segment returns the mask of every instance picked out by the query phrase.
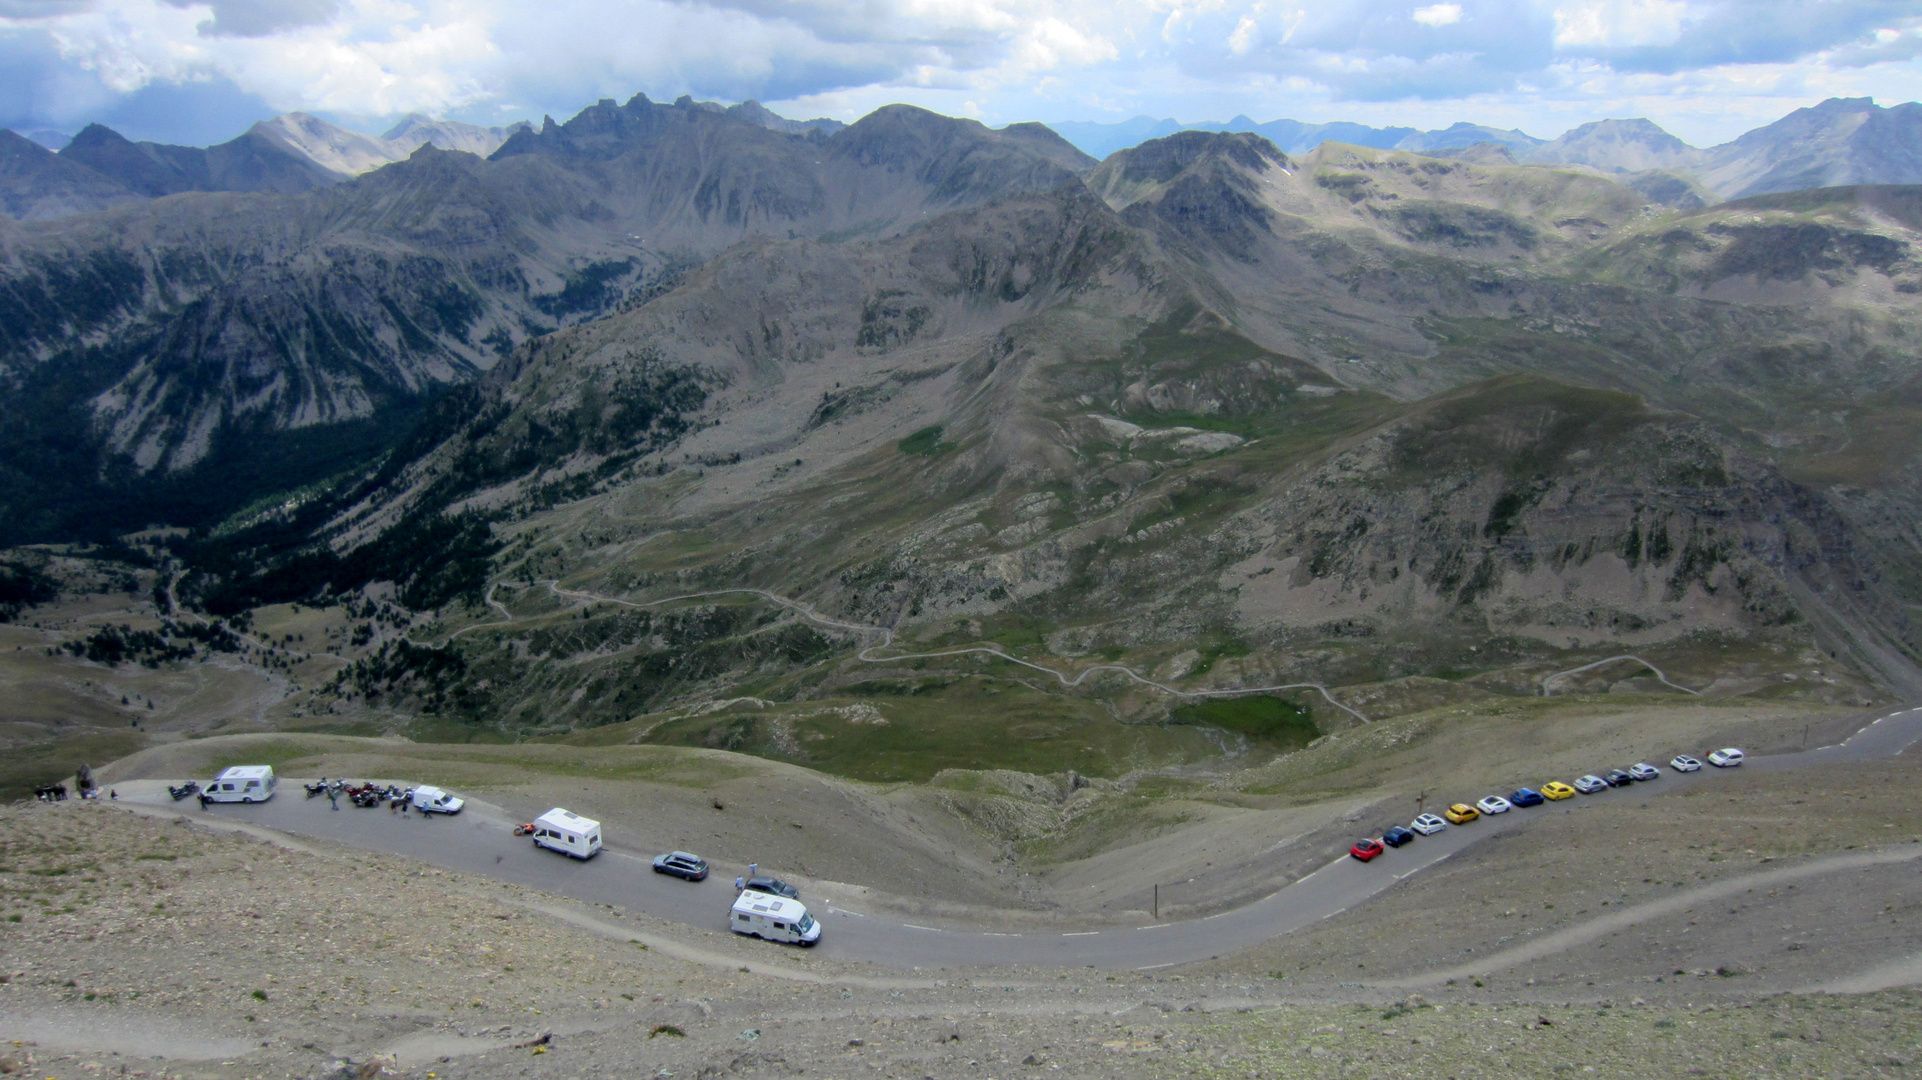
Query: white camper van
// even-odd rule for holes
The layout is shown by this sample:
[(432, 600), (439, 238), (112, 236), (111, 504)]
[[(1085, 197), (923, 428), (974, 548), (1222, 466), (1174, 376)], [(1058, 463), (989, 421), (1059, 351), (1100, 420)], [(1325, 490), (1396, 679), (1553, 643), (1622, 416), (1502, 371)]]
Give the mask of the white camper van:
[(202, 798), (209, 802), (233, 802), (250, 803), (263, 802), (272, 796), (277, 786), (277, 779), (271, 766), (265, 765), (232, 766), (204, 786)]
[(534, 821), (533, 841), (536, 846), (543, 847), (586, 860), (602, 848), (600, 823), (580, 816), (561, 808), (554, 808)]
[(731, 928), (737, 933), (756, 936), (772, 941), (812, 946), (820, 939), (821, 927), (799, 900), (748, 890), (740, 893), (731, 910)]
[(413, 807), (421, 813), (441, 813), (450, 815), (459, 813), (464, 806), (464, 800), (436, 787), (423, 785), (416, 787), (413, 791), (411, 800)]

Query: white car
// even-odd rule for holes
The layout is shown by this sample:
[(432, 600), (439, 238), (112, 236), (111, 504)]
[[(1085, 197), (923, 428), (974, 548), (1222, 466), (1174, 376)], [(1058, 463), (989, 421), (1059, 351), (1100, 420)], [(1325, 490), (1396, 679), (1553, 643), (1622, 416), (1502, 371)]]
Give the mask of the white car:
[(1422, 813), (1411, 823), (1410, 828), (1421, 835), (1434, 835), (1441, 832), (1447, 828), (1447, 823), (1440, 816), (1429, 813)]
[(1709, 764), (1724, 768), (1740, 766), (1743, 762), (1745, 756), (1742, 750), (1735, 748), (1724, 748), (1711, 753), (1708, 757)]
[(411, 799), (413, 807), (423, 814), (438, 813), (451, 815), (460, 813), (464, 806), (464, 800), (436, 787), (423, 785), (413, 789)]
[(1585, 794), (1590, 794), (1605, 790), (1609, 787), (1605, 780), (1593, 774), (1587, 774), (1573, 781), (1573, 786), (1579, 791)]
[(1512, 804), (1504, 797), (1497, 795), (1492, 795), (1482, 799), (1476, 804), (1476, 808), (1484, 815), (1496, 815), (1508, 812), (1512, 808)]
[(1649, 781), (1659, 778), (1661, 774), (1659, 769), (1649, 764), (1638, 762), (1627, 770), (1632, 779), (1639, 781)]
[(1669, 764), (1677, 771), (1685, 773), (1699, 771), (1702, 767), (1701, 761), (1691, 756), (1685, 754), (1676, 756)]

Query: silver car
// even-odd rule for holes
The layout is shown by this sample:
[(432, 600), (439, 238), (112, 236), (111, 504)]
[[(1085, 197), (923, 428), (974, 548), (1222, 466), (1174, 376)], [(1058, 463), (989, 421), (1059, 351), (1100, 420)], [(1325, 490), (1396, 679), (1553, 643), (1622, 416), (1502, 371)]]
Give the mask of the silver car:
[(1681, 754), (1672, 759), (1670, 764), (1676, 771), (1686, 773), (1698, 771), (1703, 767), (1701, 761), (1689, 755)]
[(1573, 786), (1579, 791), (1585, 794), (1590, 794), (1605, 790), (1609, 787), (1605, 780), (1599, 776), (1592, 774), (1587, 774), (1573, 781)]
[(1431, 813), (1422, 813), (1411, 823), (1410, 828), (1421, 835), (1434, 835), (1441, 832), (1447, 828), (1447, 822), (1439, 816)]

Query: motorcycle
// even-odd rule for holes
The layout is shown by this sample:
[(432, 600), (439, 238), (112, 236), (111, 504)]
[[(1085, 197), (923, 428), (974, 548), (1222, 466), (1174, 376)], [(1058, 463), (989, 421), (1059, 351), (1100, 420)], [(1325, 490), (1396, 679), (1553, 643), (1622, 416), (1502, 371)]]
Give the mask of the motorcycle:
[(513, 831), (513, 835), (517, 837), (529, 836), (536, 831), (536, 826), (532, 823), (522, 823), (514, 826)]
[(200, 788), (197, 782), (190, 781), (180, 786), (169, 786), (168, 789), (173, 801), (177, 802), (199, 793)]
[(322, 781), (303, 785), (308, 798), (312, 798), (326, 795), (330, 787), (329, 783), (323, 779)]
[(351, 801), (356, 807), (365, 808), (372, 808), (381, 805), (381, 792), (371, 785), (367, 785), (355, 791), (351, 796)]

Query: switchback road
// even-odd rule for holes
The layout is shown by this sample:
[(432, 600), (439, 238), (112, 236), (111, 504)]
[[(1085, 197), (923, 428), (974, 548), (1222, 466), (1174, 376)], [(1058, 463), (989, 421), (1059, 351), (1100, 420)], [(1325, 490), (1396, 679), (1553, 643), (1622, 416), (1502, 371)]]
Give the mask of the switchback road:
[[(1681, 775), (1664, 765), (1660, 780), (1502, 815), (1419, 839), (1365, 864), (1344, 856), (1257, 902), (1201, 919), (1144, 926), (1008, 934), (918, 924), (846, 904), (832, 890), (802, 896), (824, 927), (818, 953), (897, 967), (1035, 965), (1147, 970), (1224, 955), (1346, 911), (1411, 875), (1489, 837), (1512, 834), (1549, 815), (1577, 813), (1602, 800), (1679, 792), (1721, 780), (1719, 769)], [(731, 873), (692, 884), (652, 873), (649, 836), (610, 836), (608, 849), (584, 864), (510, 836), (512, 820), (497, 809), (473, 803), (456, 818), (397, 818), (386, 810), (330, 809), (325, 799), (305, 799), (298, 783), (285, 777), (275, 799), (260, 805), (217, 804), (202, 812), (193, 802), (170, 804), (161, 782), (121, 783), (122, 800), (177, 809), (187, 816), (230, 820), (412, 858), (435, 866), (534, 887), (590, 903), (622, 906), (693, 926), (724, 931), (733, 894)], [(1750, 758), (1743, 768), (1773, 770), (1894, 756), (1922, 739), (1922, 709), (1906, 709), (1883, 716), (1837, 745), (1791, 754)]]

